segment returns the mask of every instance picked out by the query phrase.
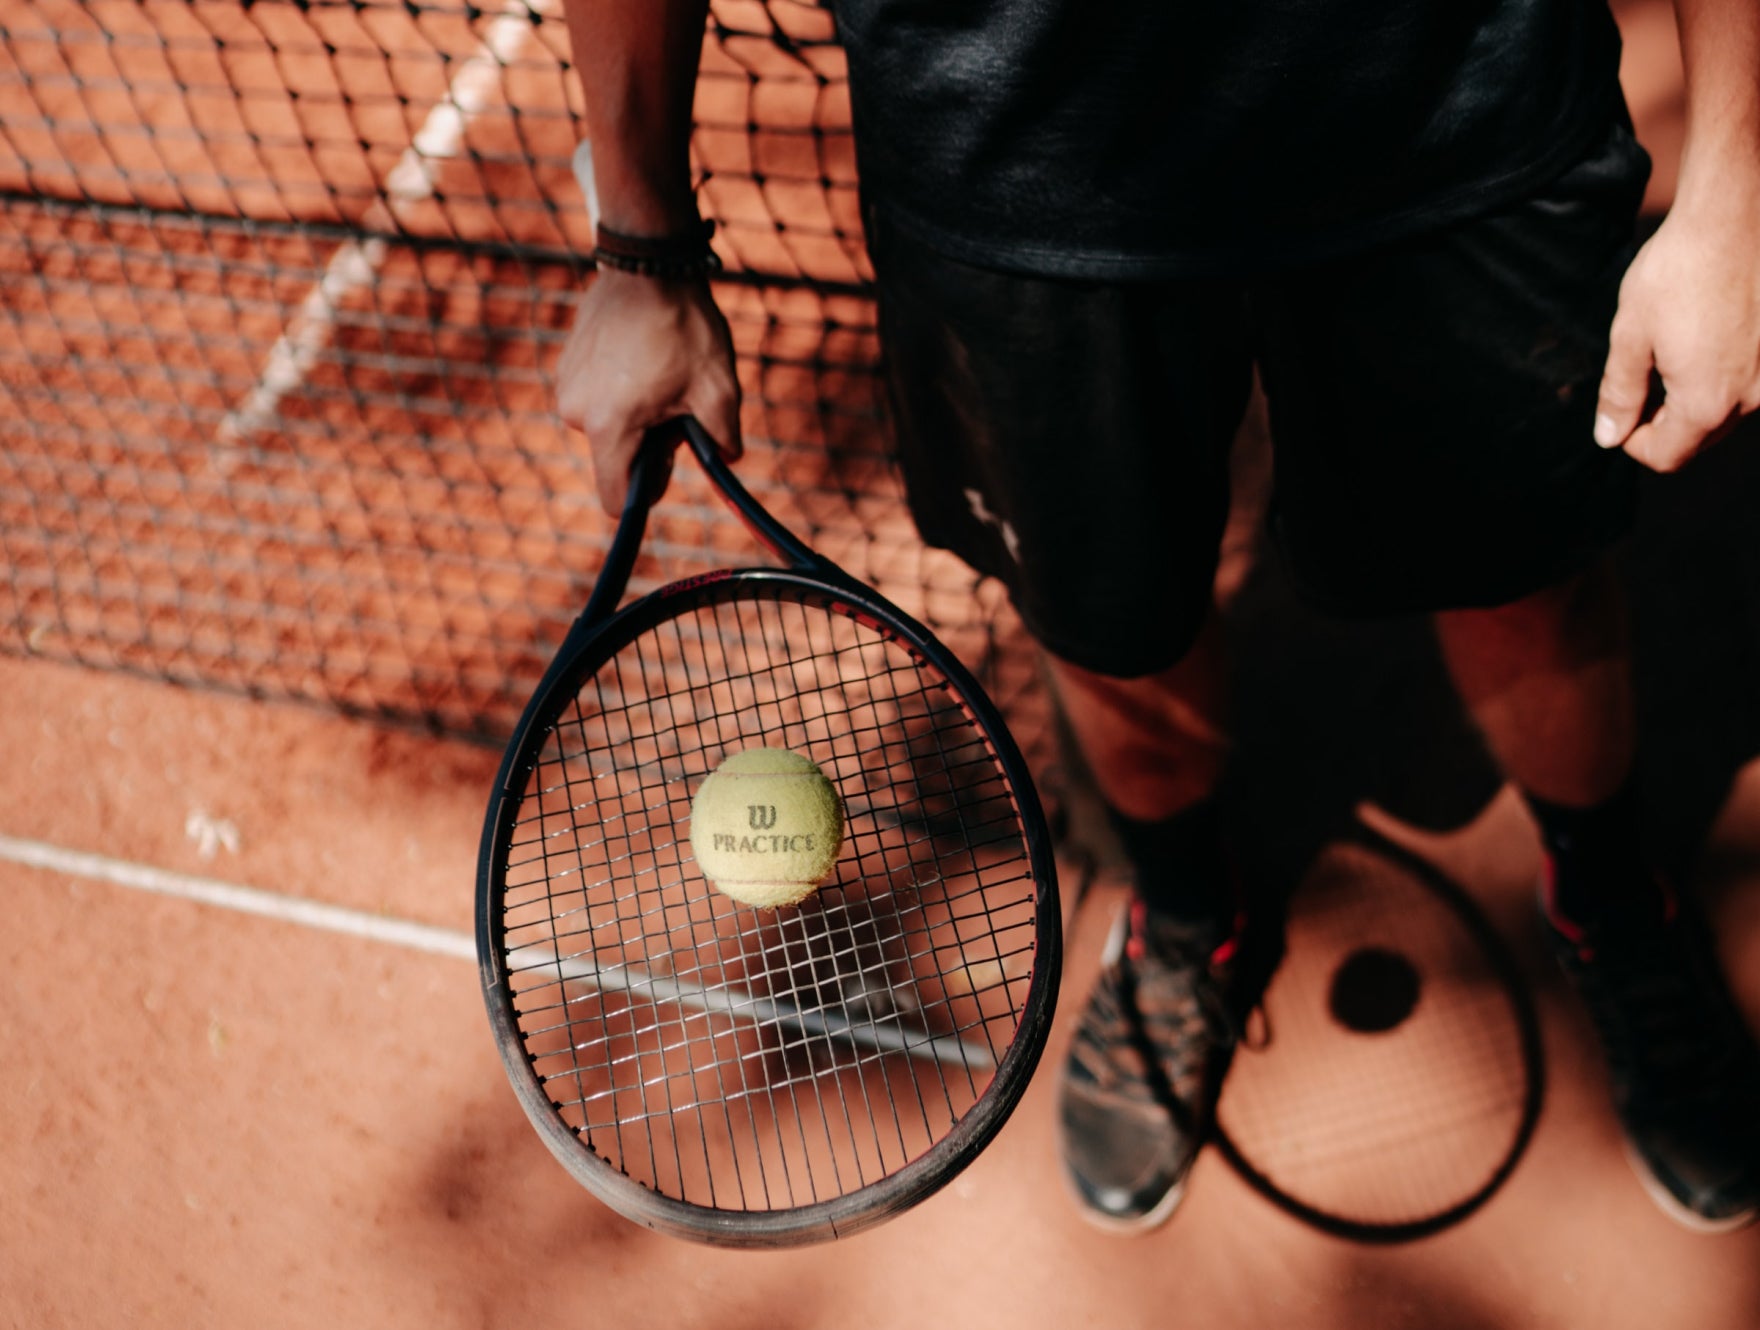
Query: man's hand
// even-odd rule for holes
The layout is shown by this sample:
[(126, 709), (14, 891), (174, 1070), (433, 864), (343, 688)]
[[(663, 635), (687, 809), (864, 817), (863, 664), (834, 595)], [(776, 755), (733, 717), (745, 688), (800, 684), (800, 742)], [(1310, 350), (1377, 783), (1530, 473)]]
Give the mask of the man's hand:
[(697, 419), (730, 460), (740, 455), (739, 394), (728, 327), (703, 282), (670, 282), (606, 269), (597, 275), (582, 302), (558, 366), (557, 406), (563, 419), (587, 434), (601, 505), (614, 518), (622, 511), (630, 467), (647, 429), (687, 413)]
[[(1703, 447), (1726, 434), (1740, 416), (1760, 408), (1760, 210), (1731, 206), (1713, 215), (1676, 209), (1636, 257), (1622, 284), (1605, 373), (1600, 390), (1595, 438), (1603, 447), (1620, 447), (1657, 472), (1675, 471)], [(1661, 380), (1665, 398), (1649, 420), (1642, 419), (1650, 391), (1652, 368)]]
[[(1760, 405), (1760, 76), (1760, 7), (1751, 0), (1674, 0), (1684, 68), (1686, 130), (1675, 203), (1663, 225), (1635, 259), (1622, 284), (1599, 401), (1594, 438), (1604, 447), (1619, 447), (1657, 471), (1673, 471)], [(1664, 389), (1661, 405), (1646, 422), (1653, 371)]]
[[(666, 280), (602, 267), (582, 301), (558, 367), (558, 413), (587, 434), (601, 503), (613, 517), (622, 511), (631, 464), (647, 429), (682, 414), (694, 415), (730, 458), (739, 455), (738, 390), (728, 329), (704, 282)], [(709, 0), (562, 0), (592, 141), (590, 181), (583, 190), (598, 202), (596, 223), (631, 237), (673, 237), (698, 224), (688, 156), (693, 98)]]

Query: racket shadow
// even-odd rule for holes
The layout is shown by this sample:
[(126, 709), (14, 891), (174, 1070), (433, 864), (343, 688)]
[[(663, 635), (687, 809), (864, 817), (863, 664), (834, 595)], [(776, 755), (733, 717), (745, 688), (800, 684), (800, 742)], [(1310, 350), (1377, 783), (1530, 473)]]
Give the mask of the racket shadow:
[(1218, 1110), (1217, 1146), (1245, 1181), (1284, 1211), (1329, 1234), (1371, 1243), (1404, 1242), (1439, 1232), (1479, 1210), (1513, 1174), (1533, 1134), (1544, 1096), (1544, 1065), (1533, 997), (1506, 945), (1467, 893), (1426, 861), (1360, 825), (1323, 847), (1289, 902), (1288, 955), (1262, 1002), (1270, 1042), (1237, 1055)]

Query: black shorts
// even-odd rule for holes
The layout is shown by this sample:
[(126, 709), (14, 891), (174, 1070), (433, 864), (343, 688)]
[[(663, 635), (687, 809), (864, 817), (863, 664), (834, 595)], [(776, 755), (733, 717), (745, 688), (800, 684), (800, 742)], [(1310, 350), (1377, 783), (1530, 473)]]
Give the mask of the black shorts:
[(1228, 502), (1228, 453), (1258, 365), (1267, 396), (1276, 462), (1271, 527), (1297, 585), (1309, 601), (1336, 614), (1373, 615), (1506, 603), (1578, 571), (1621, 535), (1630, 519), (1636, 463), (1592, 442), (1592, 422), (1619, 282), (1627, 264), (1649, 160), (1622, 117), (1582, 160), (1527, 201), (1386, 248), (1318, 266), (1211, 281), (1096, 283), (997, 272), (939, 256), (870, 215), (881, 327), (901, 460), (913, 513), (923, 537), (1004, 582), (1031, 632), (1054, 654), (1101, 673), (1136, 676), (1169, 666), (1187, 650), (1206, 611)]

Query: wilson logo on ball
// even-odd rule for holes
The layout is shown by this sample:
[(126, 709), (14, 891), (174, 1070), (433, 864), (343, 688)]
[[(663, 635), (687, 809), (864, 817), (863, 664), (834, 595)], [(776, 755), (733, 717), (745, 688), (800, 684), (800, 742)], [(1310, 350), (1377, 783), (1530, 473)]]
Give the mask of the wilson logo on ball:
[(689, 835), (693, 856), (702, 873), (720, 892), (744, 904), (764, 909), (799, 903), (834, 875), (843, 837), (843, 807), (835, 786), (810, 758), (787, 749), (757, 748), (731, 753), (704, 778), (693, 797)]

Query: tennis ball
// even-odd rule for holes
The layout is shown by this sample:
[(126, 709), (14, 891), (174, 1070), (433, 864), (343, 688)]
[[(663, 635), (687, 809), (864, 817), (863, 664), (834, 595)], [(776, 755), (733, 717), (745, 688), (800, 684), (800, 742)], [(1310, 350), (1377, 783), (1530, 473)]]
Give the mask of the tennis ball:
[(842, 841), (844, 808), (834, 786), (811, 760), (787, 749), (754, 748), (729, 755), (703, 782), (693, 798), (690, 835), (694, 855), (705, 875), (722, 893), (745, 904), (765, 909), (794, 904), (811, 894), (832, 873)]

